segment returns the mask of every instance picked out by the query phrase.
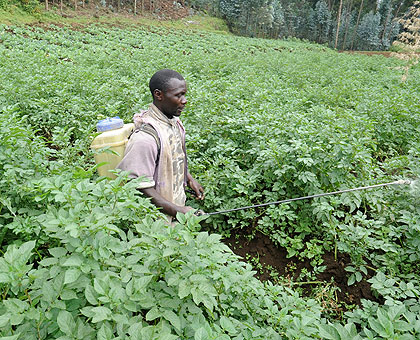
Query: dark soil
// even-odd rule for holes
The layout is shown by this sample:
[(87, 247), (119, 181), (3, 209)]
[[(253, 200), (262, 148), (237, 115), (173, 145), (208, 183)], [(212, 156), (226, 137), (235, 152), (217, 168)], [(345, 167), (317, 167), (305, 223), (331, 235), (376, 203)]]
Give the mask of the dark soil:
[[(304, 268), (308, 271), (312, 271), (312, 267), (309, 260), (303, 261), (295, 257), (288, 258), (286, 249), (278, 246), (267, 236), (257, 231), (251, 240), (246, 231), (242, 230), (238, 230), (231, 233), (231, 236), (223, 241), (231, 248), (233, 252), (252, 264), (257, 272), (256, 276), (262, 281), (274, 279), (271, 277), (272, 267), (282, 278), (279, 280), (294, 287), (301, 287), (304, 295), (311, 296), (315, 296), (325, 307), (338, 313), (344, 311), (353, 306), (357, 305), (361, 306), (361, 300), (366, 299), (378, 301), (373, 295), (369, 284), (366, 280), (372, 276), (372, 272), (368, 273), (368, 278), (364, 277), (361, 282), (348, 286), (347, 281), (350, 274), (343, 268), (351, 264), (350, 257), (346, 254), (337, 254), (337, 261), (333, 253), (325, 253), (323, 256), (323, 265), (327, 267), (323, 272), (316, 275), (316, 283), (310, 283), (300, 284), (296, 281)], [(328, 291), (335, 291), (333, 296), (328, 296)], [(255, 261), (249, 261), (252, 257)], [(319, 284), (321, 280), (325, 284)], [(258, 261), (260, 265), (255, 262)]]
[(340, 53), (357, 54), (361, 54), (371, 56), (377, 55), (381, 55), (390, 58), (388, 57), (392, 57), (394, 52), (388, 51), (349, 51), (345, 50), (347, 51), (339, 51)]

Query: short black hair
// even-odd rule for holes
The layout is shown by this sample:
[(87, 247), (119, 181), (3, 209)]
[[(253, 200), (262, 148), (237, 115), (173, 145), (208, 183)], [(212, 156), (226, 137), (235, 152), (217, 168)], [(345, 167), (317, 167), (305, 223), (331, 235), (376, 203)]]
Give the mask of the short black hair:
[(185, 80), (180, 73), (170, 69), (164, 69), (157, 71), (151, 78), (149, 82), (149, 87), (153, 97), (154, 90), (158, 89), (164, 92), (168, 89), (168, 84), (170, 80), (171, 79), (175, 78), (181, 80)]

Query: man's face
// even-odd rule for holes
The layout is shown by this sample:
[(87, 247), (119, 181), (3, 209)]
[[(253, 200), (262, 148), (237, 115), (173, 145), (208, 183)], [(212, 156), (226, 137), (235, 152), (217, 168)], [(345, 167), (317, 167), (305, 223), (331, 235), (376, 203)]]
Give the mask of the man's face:
[(180, 80), (175, 78), (171, 78), (168, 83), (168, 87), (166, 91), (155, 90), (155, 104), (168, 118), (179, 117), (187, 102), (185, 95), (186, 95), (187, 89), (185, 80)]

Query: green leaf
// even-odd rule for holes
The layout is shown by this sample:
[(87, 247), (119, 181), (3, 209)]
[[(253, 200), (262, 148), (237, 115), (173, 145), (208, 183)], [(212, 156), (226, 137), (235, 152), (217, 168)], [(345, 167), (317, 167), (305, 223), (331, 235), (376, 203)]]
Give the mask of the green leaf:
[(372, 318), (369, 318), (368, 322), (371, 328), (377, 333), (381, 336), (383, 337), (387, 337), (387, 334), (383, 326), (376, 320)]
[(178, 335), (176, 335), (167, 333), (165, 334), (159, 334), (159, 340), (173, 340), (180, 339)]
[(61, 247), (55, 247), (57, 248), (52, 248), (48, 250), (52, 256), (56, 258), (60, 258), (64, 257), (67, 253), (67, 250), (65, 248)]
[(124, 303), (124, 307), (128, 310), (135, 313), (139, 311), (138, 304), (134, 301), (128, 301)]
[(352, 274), (351, 274), (349, 278), (347, 283), (348, 285), (349, 286), (354, 284), (356, 279), (356, 277), (354, 273)]
[(65, 284), (69, 284), (74, 282), (80, 277), (81, 271), (78, 269), (68, 269), (65, 273), (64, 285)]
[(26, 310), (28, 309), (29, 305), (26, 301), (22, 301), (18, 299), (13, 298), (9, 298), (9, 299), (3, 301), (4, 306), (6, 307), (8, 311), (9, 311), (13, 314), (17, 314), (22, 313)]
[(30, 241), (23, 243), (19, 248), (19, 253), (20, 253), (22, 257), (20, 260), (24, 262), (28, 262), (27, 261), (31, 255), (31, 253), (36, 243), (35, 241)]
[(23, 314), (15, 314), (10, 316), (10, 323), (12, 326), (16, 326), (21, 324), (23, 321), (25, 317), (25, 315)]
[(178, 212), (176, 215), (176, 219), (182, 224), (185, 224), (187, 220), (186, 219), (185, 215), (181, 213)]
[(103, 281), (96, 278), (94, 280), (94, 290), (101, 295), (105, 295), (106, 293), (106, 286), (104, 282)]
[(136, 322), (131, 325), (130, 326), (128, 330), (128, 334), (134, 339), (140, 339), (139, 335), (141, 330), (143, 327), (141, 322)]
[(162, 316), (162, 314), (157, 307), (153, 307), (146, 315), (146, 317), (145, 317), (147, 321), (151, 321), (156, 319)]
[(194, 335), (194, 340), (209, 340), (210, 338), (208, 333), (204, 327), (199, 327), (201, 328), (197, 329)]
[(198, 305), (202, 302), (203, 302), (205, 298), (204, 295), (201, 290), (200, 290), (196, 288), (192, 288), (191, 291), (193, 297), (193, 301)]
[(181, 323), (180, 319), (173, 311), (169, 310), (164, 310), (162, 314), (164, 318), (170, 322), (176, 329), (180, 331), (181, 329)]
[(191, 290), (191, 285), (189, 281), (185, 280), (179, 284), (179, 289), (178, 294), (179, 298), (183, 299), (184, 298), (190, 294)]
[(176, 253), (176, 251), (172, 248), (165, 248), (163, 252), (163, 256), (162, 254), (163, 257), (167, 257), (172, 255)]
[(57, 323), (61, 331), (67, 335), (71, 335), (74, 334), (75, 330), (76, 324), (71, 313), (67, 311), (60, 311), (57, 318)]
[(230, 338), (229, 336), (225, 334), (223, 334), (219, 335), (216, 339), (215, 337), (215, 340), (231, 340), (231, 336)]
[(220, 321), (220, 326), (230, 334), (233, 335), (237, 334), (238, 331), (236, 330), (234, 325), (233, 324), (230, 320), (230, 319), (224, 316), (221, 316)]
[(75, 291), (70, 289), (63, 289), (60, 294), (61, 299), (64, 300), (70, 300), (77, 299), (77, 295)]
[(106, 307), (103, 306), (99, 307), (94, 307), (90, 310), (93, 314), (92, 322), (95, 323), (106, 320), (111, 320), (112, 318), (112, 313), (110, 309)]
[(63, 266), (71, 266), (80, 267), (82, 265), (83, 261), (83, 260), (80, 256), (76, 255), (73, 255), (67, 259), (63, 264)]
[(85, 296), (88, 302), (93, 305), (97, 305), (98, 303), (98, 302), (95, 296), (95, 292), (94, 289), (91, 285), (87, 285), (85, 289)]
[(383, 327), (387, 335), (387, 336), (391, 336), (394, 332), (394, 328), (391, 321), (386, 313), (384, 309), (379, 308), (377, 311), (378, 319), (380, 323)]
[(80, 309), (80, 312), (84, 315), (89, 318), (94, 318), (92, 317), (96, 314), (92, 311), (93, 307), (89, 306), (90, 307), (84, 307)]
[(46, 267), (50, 267), (48, 266), (54, 265), (58, 263), (58, 259), (53, 257), (54, 258), (45, 258), (39, 262), (40, 265)]
[(11, 336), (8, 336), (0, 337), (0, 340), (15, 340), (19, 339), (21, 333), (16, 334)]
[(415, 331), (418, 333), (420, 333), (420, 320), (416, 320), (414, 326)]
[(0, 273), (0, 283), (11, 283), (13, 280), (9, 275), (4, 273)]
[(106, 322), (104, 322), (98, 332), (97, 336), (97, 340), (110, 340), (114, 338), (112, 329), (111, 329), (110, 325)]
[(152, 280), (153, 276), (149, 275), (150, 276), (144, 276), (140, 278), (136, 278), (135, 281), (134, 286), (137, 291), (139, 291), (143, 290), (147, 287), (151, 280)]
[(0, 315), (0, 328), (2, 328), (7, 327), (5, 326), (9, 323), (10, 317), (6, 314), (2, 314), (4, 315)]
[(318, 326), (320, 331), (319, 335), (324, 338), (326, 339), (333, 340), (343, 340), (345, 339), (341, 339), (340, 335), (336, 328), (331, 324), (321, 324), (319, 325)]

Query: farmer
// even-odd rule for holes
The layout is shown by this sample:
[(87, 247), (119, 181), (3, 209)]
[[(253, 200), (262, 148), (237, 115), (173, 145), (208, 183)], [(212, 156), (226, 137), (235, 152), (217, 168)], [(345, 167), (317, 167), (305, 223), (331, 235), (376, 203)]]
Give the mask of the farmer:
[(130, 172), (130, 178), (144, 177), (138, 188), (145, 195), (151, 198), (152, 203), (161, 208), (165, 214), (174, 217), (177, 212), (185, 213), (194, 208), (185, 205), (186, 197), (184, 189), (188, 185), (194, 192), (197, 199), (204, 200), (204, 189), (191, 175), (188, 170), (185, 143), (185, 130), (179, 118), (187, 102), (186, 96), (187, 88), (185, 80), (178, 72), (168, 69), (164, 69), (155, 73), (150, 79), (149, 87), (153, 97), (153, 101), (148, 110), (134, 115), (135, 130), (129, 139), (124, 156), (117, 168)]

